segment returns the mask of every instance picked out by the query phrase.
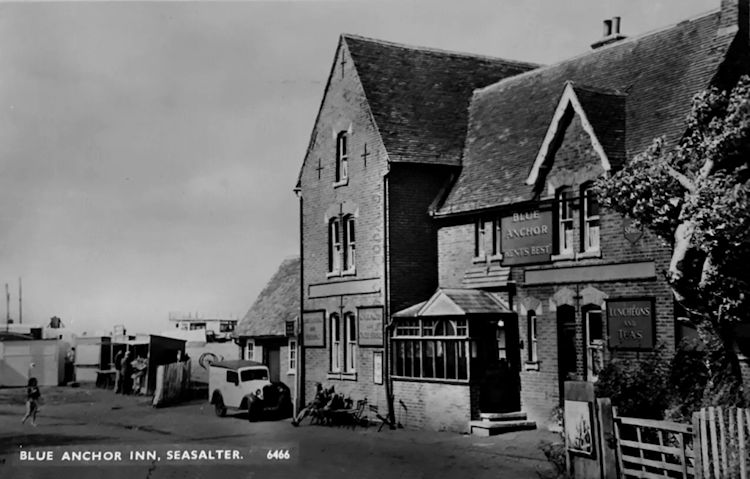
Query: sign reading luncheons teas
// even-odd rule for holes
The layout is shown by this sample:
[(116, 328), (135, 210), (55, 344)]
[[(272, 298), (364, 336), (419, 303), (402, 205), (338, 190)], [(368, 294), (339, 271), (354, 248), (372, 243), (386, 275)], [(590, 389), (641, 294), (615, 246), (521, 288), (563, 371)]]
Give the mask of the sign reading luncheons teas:
[(514, 265), (549, 262), (552, 254), (552, 210), (533, 210), (520, 212), (501, 218), (503, 265)]
[(654, 345), (655, 327), (654, 298), (618, 298), (607, 300), (606, 305), (609, 341), (609, 349), (648, 350), (653, 349)]

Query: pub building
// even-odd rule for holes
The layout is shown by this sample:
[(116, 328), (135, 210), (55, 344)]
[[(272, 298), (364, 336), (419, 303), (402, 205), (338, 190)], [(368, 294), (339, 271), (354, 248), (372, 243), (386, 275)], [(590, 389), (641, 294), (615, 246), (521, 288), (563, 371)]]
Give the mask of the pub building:
[[(373, 382), (369, 357), (357, 352), (357, 378), (347, 378), (345, 344), (356, 340), (360, 308), (383, 307), (383, 344), (370, 352), (382, 356), (383, 393), (392, 398), (391, 409), (397, 420), (402, 413), (411, 427), (487, 434), (507, 428), (555, 426), (554, 410), (560, 405), (565, 380), (595, 381), (604, 364), (613, 359), (643, 357), (660, 344), (672, 350), (686, 330), (662, 272), (667, 270), (672, 250), (647, 230), (600, 206), (592, 188), (598, 178), (616, 171), (625, 160), (646, 149), (657, 136), (671, 147), (682, 137), (693, 96), (711, 85), (729, 89), (748, 68), (749, 0), (724, 0), (719, 9), (644, 35), (627, 38), (620, 34), (619, 17), (605, 22), (605, 34), (587, 53), (556, 64), (505, 75), (486, 86), (476, 85), (463, 111), (461, 102), (452, 103), (456, 119), (465, 122), (458, 153), (455, 142), (438, 141), (423, 130), (408, 128), (394, 137), (393, 112), (380, 118), (376, 107), (368, 118), (378, 125), (383, 143), (376, 145), (382, 168), (374, 179), (358, 172), (349, 179), (362, 175), (354, 197), (328, 184), (315, 184), (323, 144), (335, 153), (329, 121), (339, 121), (333, 131), (351, 132), (349, 112), (324, 111), (326, 107), (343, 109), (326, 96), (302, 171), (303, 327), (309, 314), (319, 331), (312, 345), (303, 337), (305, 386), (337, 378), (346, 391), (374, 394), (360, 382)], [(327, 251), (325, 224), (357, 218), (357, 249), (364, 234), (383, 241), (384, 258), (364, 276), (381, 282), (345, 281), (324, 269), (326, 253), (347, 247), (338, 224), (328, 230)], [(353, 55), (359, 73), (373, 71), (377, 56)], [(433, 103), (421, 101), (411, 109), (400, 102), (420, 100), (406, 95), (393, 100), (407, 112)], [(376, 94), (360, 90), (370, 104), (392, 85), (380, 86)], [(362, 212), (373, 206), (379, 212), (376, 221), (362, 221)], [(393, 145), (410, 147), (410, 156), (399, 156)], [(363, 243), (369, 259), (383, 251)], [(411, 196), (430, 191), (434, 197), (413, 201)], [(434, 65), (452, 56), (432, 57), (435, 70), (451, 73)], [(387, 93), (396, 96), (404, 86), (403, 81)], [(393, 76), (404, 63), (390, 61)], [(405, 187), (399, 196), (388, 185)], [(437, 130), (414, 121), (432, 135)], [(431, 142), (410, 139), (425, 134)], [(406, 235), (394, 227), (411, 226)], [(414, 144), (428, 151), (421, 158)], [(431, 91), (422, 84), (421, 99)], [(358, 142), (374, 140), (367, 132)]]

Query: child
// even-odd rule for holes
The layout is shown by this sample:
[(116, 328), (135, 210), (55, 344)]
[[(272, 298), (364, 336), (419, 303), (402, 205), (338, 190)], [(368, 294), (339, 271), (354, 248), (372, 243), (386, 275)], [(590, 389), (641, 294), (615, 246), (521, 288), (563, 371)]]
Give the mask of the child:
[(38, 401), (41, 395), (38, 387), (36, 378), (33, 377), (28, 380), (27, 390), (26, 413), (22, 420), (22, 425), (30, 417), (32, 422), (32, 426), (36, 427), (36, 419), (38, 408)]

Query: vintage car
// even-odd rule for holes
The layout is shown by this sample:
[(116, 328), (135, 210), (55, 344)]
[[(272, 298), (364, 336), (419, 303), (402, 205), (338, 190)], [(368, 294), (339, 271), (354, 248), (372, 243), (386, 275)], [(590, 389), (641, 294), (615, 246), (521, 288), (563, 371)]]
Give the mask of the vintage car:
[(288, 387), (281, 382), (270, 382), (268, 368), (264, 365), (255, 361), (243, 360), (230, 360), (226, 361), (214, 362), (209, 365), (209, 398), (214, 407), (216, 415), (221, 417), (225, 416), (228, 408), (247, 412), (249, 421), (264, 419), (289, 417), (292, 413), (291, 395)]

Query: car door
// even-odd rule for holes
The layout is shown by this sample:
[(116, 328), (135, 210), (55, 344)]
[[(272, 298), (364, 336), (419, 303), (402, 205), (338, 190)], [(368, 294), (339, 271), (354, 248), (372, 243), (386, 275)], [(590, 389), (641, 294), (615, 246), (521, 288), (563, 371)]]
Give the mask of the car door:
[(238, 371), (229, 369), (226, 371), (224, 392), (225, 390), (224, 399), (225, 405), (231, 407), (238, 407), (242, 397), (242, 389), (239, 380)]

